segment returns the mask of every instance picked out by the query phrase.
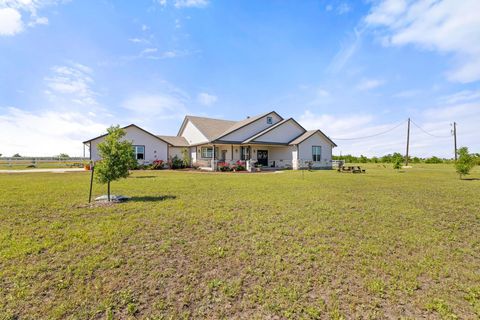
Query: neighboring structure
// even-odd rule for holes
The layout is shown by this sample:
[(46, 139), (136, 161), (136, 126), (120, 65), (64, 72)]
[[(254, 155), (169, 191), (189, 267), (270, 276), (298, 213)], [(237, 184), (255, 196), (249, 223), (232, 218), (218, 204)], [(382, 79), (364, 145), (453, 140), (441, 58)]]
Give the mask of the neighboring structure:
[[(308, 167), (323, 169), (330, 169), (332, 165), (332, 148), (337, 145), (320, 130), (306, 130), (292, 118), (284, 119), (277, 113), (273, 111), (254, 117), (249, 117), (241, 121), (233, 121), (191, 116), (186, 116), (176, 136), (155, 135), (133, 124), (124, 127), (126, 134), (125, 138), (133, 142), (136, 157), (139, 162), (148, 164), (156, 160), (168, 161), (175, 157), (182, 158), (186, 150), (190, 156), (191, 164), (207, 170), (215, 170), (219, 161), (233, 164), (239, 161), (245, 161), (248, 169), (257, 166), (273, 168), (287, 168), (298, 169)], [(90, 148), (90, 159), (95, 161), (99, 160), (97, 144), (104, 140), (104, 135), (83, 142)]]

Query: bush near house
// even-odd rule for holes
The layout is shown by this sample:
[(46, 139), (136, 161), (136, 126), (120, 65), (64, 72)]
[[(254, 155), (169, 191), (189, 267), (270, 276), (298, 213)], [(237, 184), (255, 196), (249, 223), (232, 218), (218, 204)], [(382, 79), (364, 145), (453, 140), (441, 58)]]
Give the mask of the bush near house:
[(164, 169), (164, 161), (162, 160), (154, 160), (151, 166), (152, 171), (153, 170), (157, 170)]

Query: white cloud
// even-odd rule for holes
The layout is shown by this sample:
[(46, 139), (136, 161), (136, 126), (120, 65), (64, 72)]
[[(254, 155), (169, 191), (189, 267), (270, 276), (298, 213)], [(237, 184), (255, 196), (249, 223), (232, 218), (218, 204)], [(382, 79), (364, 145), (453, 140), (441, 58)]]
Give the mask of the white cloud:
[(77, 63), (72, 63), (68, 66), (56, 66), (52, 68), (53, 75), (45, 78), (46, 84), (49, 89), (45, 92), (52, 97), (56, 97), (59, 95), (69, 99), (74, 102), (84, 105), (96, 105), (97, 103), (95, 98), (97, 94), (93, 91), (91, 87), (94, 83), (94, 81), (91, 76), (93, 72), (91, 68)]
[(381, 80), (377, 79), (363, 79), (357, 84), (356, 89), (361, 91), (365, 91), (370, 90), (381, 86), (385, 83)]
[(142, 38), (129, 38), (128, 41), (135, 43), (139, 43), (146, 44), (150, 43), (150, 41), (146, 39)]
[(342, 15), (347, 13), (351, 11), (352, 10), (351, 6), (347, 3), (343, 2), (337, 8), (337, 10), (338, 14)]
[[(399, 119), (379, 123), (379, 117), (371, 114), (364, 114), (360, 116), (325, 114), (317, 114), (307, 110), (297, 118), (306, 129), (320, 129), (338, 144), (338, 148), (334, 148), (334, 154), (347, 154), (377, 156), (395, 152), (405, 153), (406, 142), (405, 140), (407, 127), (406, 120)], [(447, 158), (453, 158), (453, 139), (451, 135), (451, 123), (457, 122), (458, 146), (467, 146), (473, 152), (480, 152), (480, 141), (478, 137), (478, 123), (480, 119), (480, 97), (467, 103), (455, 104), (440, 104), (418, 112), (414, 112), (415, 116), (412, 120), (431, 135), (427, 134), (412, 124), (410, 138), (410, 154), (414, 156), (427, 157), (434, 155)], [(356, 140), (341, 140), (360, 137), (369, 137)], [(458, 96), (466, 95), (460, 92)]]
[(142, 31), (148, 31), (150, 29), (147, 25), (143, 24), (141, 27)]
[(72, 156), (83, 156), (83, 150), (82, 141), (100, 134), (109, 126), (104, 123), (96, 121), (93, 117), (82, 113), (58, 111), (44, 110), (35, 113), (11, 107), (8, 108), (0, 108), (0, 144), (1, 148), (0, 152), (5, 156), (11, 156), (15, 153), (19, 153), (23, 156), (52, 156), (62, 153), (66, 153)]
[(148, 93), (138, 93), (128, 98), (122, 103), (122, 107), (133, 112), (138, 116), (154, 117), (156, 119), (171, 119), (185, 116), (186, 109), (183, 97), (175, 94), (161, 93), (150, 94)]
[(388, 45), (401, 46), (411, 44), (415, 45), (422, 49), (447, 53), (452, 53), (457, 66), (448, 72), (448, 78), (452, 81), (466, 83), (480, 80), (480, 30), (480, 20), (477, 15), (480, 10), (480, 0), (450, 0), (404, 1), (384, 0), (373, 7), (371, 11), (365, 18), (365, 22), (372, 27), (384, 26), (385, 36), (383, 43)]
[(195, 7), (199, 8), (207, 6), (209, 3), (209, 1), (207, 0), (175, 0), (174, 6), (177, 8)]
[(214, 104), (217, 100), (218, 99), (217, 96), (203, 92), (197, 95), (197, 101), (201, 104), (205, 106), (210, 106)]
[(66, 1), (54, 0), (0, 0), (0, 36), (5, 35), (15, 35), (25, 30), (23, 21), (26, 21), (26, 26), (33, 27), (36, 25), (46, 25), (49, 21), (47, 17), (39, 16), (38, 12), (41, 8)]
[(12, 8), (0, 8), (0, 36), (11, 36), (21, 32), (23, 29), (23, 23), (21, 19), (21, 14), (16, 10)]
[(354, 33), (350, 37), (347, 42), (341, 44), (341, 48), (334, 57), (328, 68), (330, 72), (336, 73), (342, 70), (359, 48), (361, 44), (362, 39), (363, 29), (354, 29)]
[(472, 91), (474, 90), (464, 90), (459, 92), (446, 96), (440, 98), (440, 101), (447, 104), (452, 104), (456, 103), (469, 101), (476, 100), (480, 99), (480, 90)]

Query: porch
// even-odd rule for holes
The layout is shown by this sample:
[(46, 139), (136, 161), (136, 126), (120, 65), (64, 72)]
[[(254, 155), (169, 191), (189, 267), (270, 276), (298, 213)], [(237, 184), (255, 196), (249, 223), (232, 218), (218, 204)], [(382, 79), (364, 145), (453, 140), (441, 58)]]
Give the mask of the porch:
[(293, 163), (293, 155), (294, 147), (286, 145), (275, 145), (255, 144), (247, 145), (225, 144), (207, 144), (195, 147), (192, 151), (192, 164), (203, 170), (216, 171), (219, 163), (222, 165), (234, 166), (240, 164), (246, 167), (248, 171), (254, 171), (258, 168), (264, 170), (292, 169)]

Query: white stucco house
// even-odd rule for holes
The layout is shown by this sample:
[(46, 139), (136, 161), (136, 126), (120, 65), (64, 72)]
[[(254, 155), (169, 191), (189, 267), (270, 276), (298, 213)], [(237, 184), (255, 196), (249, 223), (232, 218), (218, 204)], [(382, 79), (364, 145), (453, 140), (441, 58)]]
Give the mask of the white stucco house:
[[(189, 153), (192, 165), (208, 170), (215, 170), (219, 162), (233, 164), (239, 161), (245, 162), (248, 169), (258, 165), (264, 168), (285, 168), (298, 169), (310, 166), (319, 169), (330, 169), (332, 165), (332, 149), (337, 145), (320, 130), (307, 130), (292, 118), (284, 119), (275, 110), (267, 113), (237, 121), (226, 120), (192, 116), (186, 116), (176, 136), (157, 135), (149, 132), (133, 124), (124, 127), (126, 134), (125, 139), (133, 143), (137, 160), (141, 163), (149, 164), (156, 160), (168, 161), (176, 156), (181, 159), (185, 151)], [(94, 161), (100, 160), (97, 146), (107, 135), (102, 135), (83, 142), (90, 152), (90, 159)]]

